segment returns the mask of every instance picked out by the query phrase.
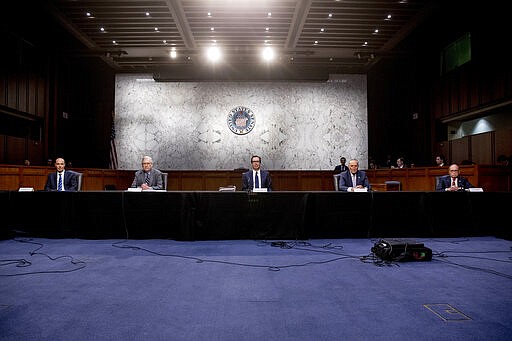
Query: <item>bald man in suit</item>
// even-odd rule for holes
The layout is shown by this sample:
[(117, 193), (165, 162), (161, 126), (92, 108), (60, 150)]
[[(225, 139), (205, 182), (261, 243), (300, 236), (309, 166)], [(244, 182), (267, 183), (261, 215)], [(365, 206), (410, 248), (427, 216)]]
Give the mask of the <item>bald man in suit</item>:
[[(55, 165), (56, 171), (48, 174), (47, 179), (45, 186), (45, 191), (69, 191), (74, 192), (78, 191), (78, 173), (69, 170), (65, 170), (65, 160), (62, 158), (57, 158), (54, 165)], [(59, 178), (63, 179), (61, 182), (62, 186), (59, 188)]]

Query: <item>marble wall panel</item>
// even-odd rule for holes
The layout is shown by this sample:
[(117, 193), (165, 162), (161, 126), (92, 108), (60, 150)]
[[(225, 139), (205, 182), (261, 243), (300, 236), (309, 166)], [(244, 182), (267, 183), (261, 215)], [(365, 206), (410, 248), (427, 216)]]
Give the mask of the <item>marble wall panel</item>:
[[(155, 82), (150, 75), (118, 74), (116, 78), (115, 105), (116, 142), (120, 169), (138, 169), (143, 155), (153, 156), (155, 168), (171, 170), (230, 170), (241, 167), (249, 168), (252, 153), (262, 156), (262, 166), (267, 169), (296, 170), (330, 170), (338, 163), (340, 156), (360, 159), (361, 168), (366, 168), (368, 155), (367, 100), (366, 75), (339, 75), (334, 82)], [(241, 135), (233, 133), (228, 127), (228, 116), (233, 109), (240, 106), (248, 108), (254, 113), (255, 125), (249, 133)]]

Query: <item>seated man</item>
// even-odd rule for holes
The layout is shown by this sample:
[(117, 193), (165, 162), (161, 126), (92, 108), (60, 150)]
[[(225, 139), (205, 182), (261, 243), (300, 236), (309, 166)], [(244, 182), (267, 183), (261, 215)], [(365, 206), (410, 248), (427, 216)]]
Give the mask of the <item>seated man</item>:
[(365, 171), (358, 170), (359, 164), (358, 159), (353, 159), (349, 161), (349, 171), (343, 172), (340, 177), (339, 182), (339, 187), (340, 191), (347, 191), (352, 192), (356, 189), (365, 189), (368, 191), (371, 189), (368, 178)]
[(251, 163), (252, 169), (242, 174), (242, 190), (246, 191), (250, 190), (254, 190), (254, 188), (267, 188), (267, 191), (272, 191), (272, 183), (269, 171), (267, 170), (261, 170), (261, 157), (254, 155), (251, 158)]
[(471, 188), (474, 186), (465, 178), (459, 175), (459, 167), (456, 163), (449, 166), (449, 174), (444, 176), (440, 177), (435, 191), (463, 191), (466, 189)]
[(162, 174), (160, 170), (153, 168), (153, 162), (152, 158), (148, 156), (144, 156), (142, 160), (142, 169), (135, 172), (134, 179), (131, 185), (132, 188), (136, 188), (139, 187), (143, 190), (160, 190), (164, 189)]
[(78, 191), (78, 173), (69, 170), (65, 170), (65, 160), (62, 158), (56, 158), (55, 164), (56, 172), (48, 173), (47, 180), (45, 186), (45, 191), (71, 191), (75, 192)]

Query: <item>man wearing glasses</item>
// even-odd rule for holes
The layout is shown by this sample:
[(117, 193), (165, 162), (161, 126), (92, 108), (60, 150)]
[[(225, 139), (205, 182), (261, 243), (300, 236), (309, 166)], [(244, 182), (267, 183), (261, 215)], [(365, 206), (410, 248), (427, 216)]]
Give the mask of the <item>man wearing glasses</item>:
[(144, 156), (142, 160), (142, 169), (136, 171), (131, 187), (134, 188), (140, 187), (143, 190), (160, 190), (164, 189), (163, 184), (163, 180), (162, 173), (160, 170), (153, 168), (153, 162), (152, 158), (148, 156)]
[(436, 187), (436, 191), (451, 191), (449, 192), (458, 191), (463, 191), (466, 189), (474, 187), (468, 180), (460, 175), (459, 171), (459, 167), (456, 163), (449, 166), (449, 174), (441, 177)]

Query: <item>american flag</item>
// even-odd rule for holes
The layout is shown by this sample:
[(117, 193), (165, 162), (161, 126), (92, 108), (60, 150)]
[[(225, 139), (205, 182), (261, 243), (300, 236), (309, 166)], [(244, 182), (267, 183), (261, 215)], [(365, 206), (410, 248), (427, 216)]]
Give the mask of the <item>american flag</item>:
[(110, 149), (109, 168), (112, 169), (117, 169), (118, 167), (118, 160), (116, 147), (115, 140), (116, 135), (115, 124), (115, 119), (113, 115), (112, 120), (112, 122), (110, 140)]

